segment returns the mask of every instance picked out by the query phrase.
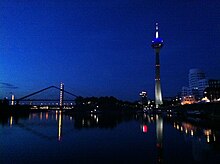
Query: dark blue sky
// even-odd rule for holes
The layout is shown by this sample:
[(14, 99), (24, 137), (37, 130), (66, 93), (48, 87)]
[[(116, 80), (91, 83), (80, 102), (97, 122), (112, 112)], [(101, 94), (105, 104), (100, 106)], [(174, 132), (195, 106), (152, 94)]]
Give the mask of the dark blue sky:
[(151, 41), (154, 36), (155, 22), (159, 22), (160, 30), (160, 35), (164, 40), (164, 46), (161, 52), (161, 77), (163, 97), (173, 96), (180, 91), (182, 86), (188, 86), (188, 72), (190, 68), (200, 68), (205, 72), (208, 78), (220, 79), (220, 57), (219, 53), (220, 43), (220, 2), (216, 0), (209, 1), (205, 0), (187, 0), (183, 1), (173, 0), (65, 0), (32, 0), (0, 0), (0, 97), (9, 96), (11, 91), (18, 97), (43, 88), (52, 85), (58, 86), (61, 81), (65, 83), (65, 88), (70, 91), (78, 95), (87, 96), (109, 96), (111, 95), (124, 100), (134, 100), (138, 99), (138, 95), (141, 90), (147, 90), (150, 98), (154, 98), (154, 90), (155, 58), (154, 52), (151, 46)]

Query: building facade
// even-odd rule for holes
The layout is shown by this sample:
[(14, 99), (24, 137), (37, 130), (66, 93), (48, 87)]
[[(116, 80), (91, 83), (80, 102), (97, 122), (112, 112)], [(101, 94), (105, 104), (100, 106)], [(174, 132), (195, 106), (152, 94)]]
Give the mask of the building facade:
[(189, 80), (189, 95), (194, 95), (196, 99), (201, 98), (203, 96), (203, 92), (206, 87), (207, 87), (206, 84), (207, 86), (207, 81), (205, 77), (205, 73), (202, 70), (198, 69), (190, 69), (189, 72), (188, 76)]
[(220, 101), (220, 80), (218, 80), (210, 79), (208, 82), (209, 87), (207, 87), (204, 91), (204, 97), (207, 97), (210, 101), (214, 102), (212, 101)]
[(183, 86), (181, 92), (181, 97), (188, 96), (189, 94), (189, 87), (187, 87)]
[(209, 87), (208, 80), (206, 79), (202, 79), (198, 81), (198, 90), (200, 99), (202, 97), (203, 97), (204, 90), (208, 87)]
[(211, 80), (208, 80), (208, 83), (209, 87), (214, 88), (220, 88), (220, 80), (213, 79), (209, 79)]

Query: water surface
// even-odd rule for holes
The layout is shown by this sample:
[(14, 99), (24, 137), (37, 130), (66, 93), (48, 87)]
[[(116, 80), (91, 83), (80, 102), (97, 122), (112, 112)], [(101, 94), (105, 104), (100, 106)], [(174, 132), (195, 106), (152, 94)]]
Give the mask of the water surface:
[(220, 146), (219, 142), (220, 136), (219, 129), (215, 127), (207, 127), (188, 121), (175, 119), (170, 115), (163, 117), (159, 115), (135, 114), (98, 114), (76, 115), (66, 115), (58, 111), (53, 111), (49, 112), (45, 112), (31, 113), (23, 117), (13, 116), (9, 116), (3, 119), (1, 116), (0, 135), (0, 163), (29, 163), (37, 162), (46, 163), (50, 162), (57, 163), (144, 163), (206, 163), (210, 162), (215, 163), (220, 163)]

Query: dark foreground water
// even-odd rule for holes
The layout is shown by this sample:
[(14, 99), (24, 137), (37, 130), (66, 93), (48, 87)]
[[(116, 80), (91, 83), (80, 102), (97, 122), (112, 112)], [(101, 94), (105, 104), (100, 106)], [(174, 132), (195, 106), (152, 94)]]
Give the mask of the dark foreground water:
[(58, 111), (51, 112), (31, 113), (21, 117), (13, 116), (1, 117), (0, 122), (0, 163), (67, 163), (131, 163), (137, 164), (146, 163), (220, 163), (220, 131), (218, 127), (211, 127), (197, 120), (188, 121), (173, 118), (171, 115), (164, 117), (157, 115), (135, 114), (130, 115), (112, 114), (64, 115)]

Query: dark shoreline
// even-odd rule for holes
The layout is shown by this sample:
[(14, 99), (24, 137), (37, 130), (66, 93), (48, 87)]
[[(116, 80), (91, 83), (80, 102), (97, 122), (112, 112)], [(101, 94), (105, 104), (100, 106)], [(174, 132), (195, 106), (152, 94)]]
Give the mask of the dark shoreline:
[[(148, 114), (171, 114), (174, 116), (183, 117), (202, 118), (215, 120), (215, 119), (219, 120), (220, 118), (220, 103), (216, 101), (216, 103), (192, 104), (188, 105), (170, 107), (166, 107), (158, 109), (154, 109), (153, 112), (145, 112)], [(107, 114), (120, 113), (129, 114), (140, 113), (144, 113), (143, 111), (138, 108), (127, 108), (119, 109), (121, 108), (115, 109), (92, 109), (92, 111), (89, 107), (88, 109), (82, 108), (64, 109), (66, 108), (60, 109), (59, 108), (58, 106), (57, 109), (33, 109), (29, 108), (32, 106), (18, 105), (20, 106), (0, 106), (0, 114), (1, 116), (14, 115), (19, 115), (26, 114), (32, 112), (44, 112), (53, 110), (61, 110), (66, 114)], [(161, 112), (159, 112), (155, 111), (157, 110)]]

